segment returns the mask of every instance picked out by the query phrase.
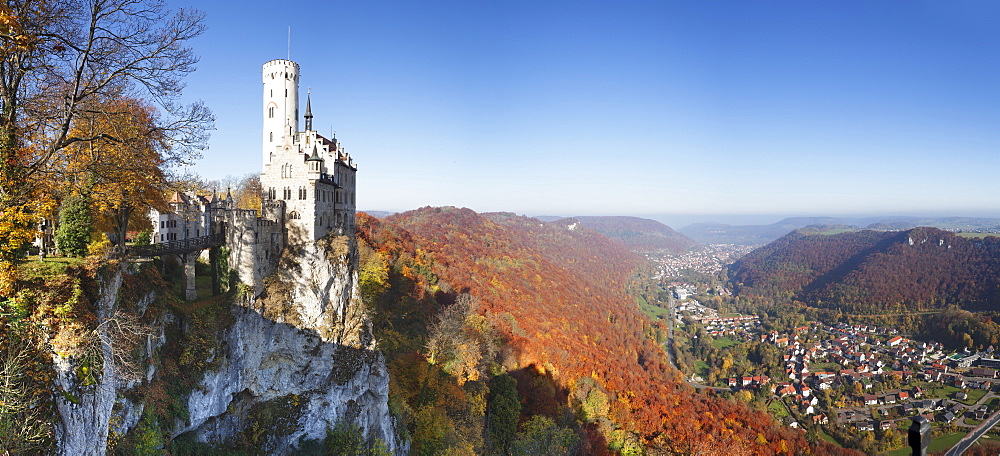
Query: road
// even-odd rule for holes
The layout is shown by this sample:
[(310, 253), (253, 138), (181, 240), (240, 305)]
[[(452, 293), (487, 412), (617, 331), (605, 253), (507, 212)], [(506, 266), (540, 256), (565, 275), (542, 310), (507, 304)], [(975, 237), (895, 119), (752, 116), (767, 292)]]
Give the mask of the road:
[(952, 447), (944, 456), (960, 456), (977, 440), (1000, 421), (1000, 411), (997, 411), (981, 424), (975, 428)]

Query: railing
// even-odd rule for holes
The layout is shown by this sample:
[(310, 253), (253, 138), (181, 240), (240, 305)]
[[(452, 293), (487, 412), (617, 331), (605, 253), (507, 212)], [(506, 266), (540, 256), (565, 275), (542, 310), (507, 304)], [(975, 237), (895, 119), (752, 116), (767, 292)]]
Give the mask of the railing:
[(187, 253), (206, 249), (223, 245), (225, 241), (224, 235), (220, 233), (207, 236), (177, 240), (168, 241), (161, 243), (152, 244), (147, 246), (131, 246), (127, 247), (127, 251), (128, 255), (144, 257), (151, 257), (172, 254)]

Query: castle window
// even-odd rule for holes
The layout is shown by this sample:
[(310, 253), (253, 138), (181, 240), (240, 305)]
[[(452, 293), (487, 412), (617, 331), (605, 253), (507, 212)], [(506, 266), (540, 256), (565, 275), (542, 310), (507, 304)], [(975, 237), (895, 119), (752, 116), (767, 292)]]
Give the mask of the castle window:
[(300, 219), (300, 216), (298, 212), (293, 211), (289, 213), (289, 219), (291, 219), (295, 220)]
[(274, 116), (274, 108), (273, 106), (268, 108), (268, 116), (269, 118), (273, 118)]
[(269, 135), (269, 141), (272, 142), (274, 141), (273, 136), (273, 132), (270, 132)]

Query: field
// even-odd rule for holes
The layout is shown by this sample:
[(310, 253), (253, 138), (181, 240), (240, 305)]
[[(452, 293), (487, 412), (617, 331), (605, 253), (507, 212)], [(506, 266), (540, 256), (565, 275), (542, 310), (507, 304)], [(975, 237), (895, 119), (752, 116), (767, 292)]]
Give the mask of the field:
[(720, 349), (724, 349), (733, 346), (738, 345), (740, 342), (732, 340), (731, 338), (725, 337), (713, 339), (712, 343), (713, 347)]
[(987, 233), (965, 232), (957, 232), (956, 235), (960, 237), (969, 238), (984, 238), (988, 236), (1000, 236), (1000, 234), (994, 233)]
[[(949, 449), (957, 443), (960, 439), (967, 434), (963, 432), (947, 434), (932, 438), (931, 442), (926, 453), (931, 454), (937, 452), (943, 452)], [(908, 446), (883, 453), (886, 456), (908, 456), (912, 454), (912, 449)]]
[(639, 304), (642, 311), (644, 313), (648, 316), (651, 321), (666, 319), (670, 318), (670, 312), (668, 309), (649, 304), (642, 300)]

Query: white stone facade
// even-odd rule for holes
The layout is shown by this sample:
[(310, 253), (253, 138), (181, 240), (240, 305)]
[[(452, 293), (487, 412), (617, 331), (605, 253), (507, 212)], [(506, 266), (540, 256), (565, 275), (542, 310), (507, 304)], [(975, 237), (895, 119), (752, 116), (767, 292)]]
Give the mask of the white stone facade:
[(261, 178), (265, 201), (281, 201), (285, 202), (286, 218), (285, 224), (290, 241), (315, 241), (329, 233), (348, 234), (354, 230), (356, 165), (336, 139), (327, 139), (312, 129), (311, 100), (307, 100), (304, 131), (296, 131), (298, 122), (287, 115), (298, 113), (298, 65), (288, 60), (275, 60), (263, 64), (264, 163)]
[(160, 212), (154, 209), (150, 211), (150, 218), (153, 225), (151, 241), (157, 243), (201, 237), (211, 234), (212, 224), (209, 210), (213, 203), (203, 196), (176, 192), (168, 203), (169, 210), (165, 212)]
[(209, 200), (201, 196), (177, 193), (171, 201), (169, 211), (150, 213), (153, 224), (152, 242), (159, 243), (200, 237), (223, 232), (229, 253), (229, 264), (238, 274), (242, 282), (260, 290), (263, 278), (274, 271), (282, 248), (289, 242), (301, 243), (315, 241), (330, 233), (353, 236), (355, 221), (355, 179), (357, 167), (336, 138), (327, 139), (312, 129), (311, 101), (307, 101), (304, 131), (298, 131), (298, 94), (299, 66), (294, 61), (279, 59), (263, 64), (263, 105), (262, 168), (260, 179), (263, 190), (261, 211), (237, 209), (231, 196)]

